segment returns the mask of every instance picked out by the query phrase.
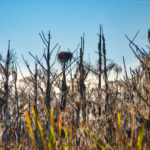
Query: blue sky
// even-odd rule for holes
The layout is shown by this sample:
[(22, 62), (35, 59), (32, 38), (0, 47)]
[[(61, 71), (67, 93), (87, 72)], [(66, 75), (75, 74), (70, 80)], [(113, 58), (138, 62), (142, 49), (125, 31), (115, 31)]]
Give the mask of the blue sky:
[(122, 65), (122, 56), (125, 56), (126, 62), (128, 65), (132, 65), (136, 64), (136, 60), (128, 45), (128, 42), (124, 35), (126, 33), (131, 39), (139, 29), (140, 33), (135, 41), (139, 46), (145, 47), (146, 44), (148, 44), (147, 39), (147, 31), (150, 27), (150, 0), (0, 0), (0, 53), (4, 55), (7, 49), (8, 40), (11, 40), (11, 46), (16, 53), (18, 58), (18, 61), (21, 65), (23, 62), (21, 56), (22, 53), (26, 59), (31, 63), (35, 61), (29, 56), (28, 51), (30, 51), (34, 54), (36, 54), (40, 57), (42, 55), (44, 46), (40, 39), (38, 33), (43, 30), (46, 34), (50, 29), (52, 36), (52, 47), (58, 42), (61, 46), (62, 51), (69, 49), (74, 50), (77, 46), (80, 41), (80, 38), (83, 33), (85, 33), (85, 59), (87, 62), (89, 57), (92, 64), (94, 65), (98, 57), (95, 52), (97, 49), (98, 38), (97, 34), (99, 31), (99, 24), (103, 25), (104, 34), (106, 39), (106, 43), (107, 57), (119, 64)]

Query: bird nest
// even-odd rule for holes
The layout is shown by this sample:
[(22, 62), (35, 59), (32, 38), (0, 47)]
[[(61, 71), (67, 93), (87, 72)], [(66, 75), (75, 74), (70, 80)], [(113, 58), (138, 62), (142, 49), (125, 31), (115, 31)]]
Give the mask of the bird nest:
[(67, 63), (65, 62), (71, 61), (72, 57), (72, 53), (67, 51), (62, 52), (58, 53), (58, 57), (57, 55), (58, 59), (58, 61), (62, 64), (63, 63)]

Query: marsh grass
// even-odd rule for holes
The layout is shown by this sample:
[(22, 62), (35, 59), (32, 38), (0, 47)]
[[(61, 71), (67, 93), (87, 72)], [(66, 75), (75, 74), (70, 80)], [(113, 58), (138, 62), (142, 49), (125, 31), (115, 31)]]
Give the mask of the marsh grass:
[[(114, 69), (115, 63), (112, 65), (107, 64), (105, 39), (100, 36), (99, 51), (100, 58), (99, 62), (99, 69), (87, 65), (83, 60), (84, 38), (81, 38), (80, 56), (76, 58), (69, 51), (65, 57), (63, 53), (61, 60), (63, 63), (67, 58), (70, 62), (72, 57), (73, 62), (68, 63), (60, 73), (51, 70), (50, 62), (50, 58), (46, 58), (45, 53), (44, 56), (47, 61), (47, 69), (43, 70), (36, 68), (36, 73), (26, 78), (21, 87), (15, 95), (18, 99), (19, 108), (13, 103), (15, 102), (8, 90), (8, 113), (10, 118), (7, 122), (8, 127), (3, 125), (2, 129), (5, 136), (7, 131), (7, 135), (8, 139), (4, 138), (0, 139), (0, 150), (6, 149), (6, 148), (17, 150), (56, 150), (97, 150), (149, 150), (150, 148), (150, 52), (138, 47), (136, 44), (127, 37), (131, 49), (140, 63), (139, 67), (135, 69), (130, 68), (130, 75), (128, 74), (124, 57), (123, 60), (125, 74), (126, 75), (119, 79), (118, 74), (120, 69), (115, 69), (117, 74), (114, 80), (110, 81), (108, 75), (111, 70)], [(90, 83), (85, 83), (89, 72), (99, 79), (99, 84), (92, 87), (90, 87)], [(75, 74), (73, 79), (71, 69), (69, 69), (74, 61), (78, 64)], [(62, 97), (65, 98), (65, 107), (60, 109)], [(72, 90), (68, 79), (68, 74), (70, 74), (72, 81)], [(65, 90), (62, 90), (62, 79), (63, 77), (65, 81)], [(48, 51), (47, 56), (50, 57), (49, 44), (46, 46)], [(8, 82), (9, 88), (13, 91), (13, 85)], [(55, 87), (59, 88), (60, 92), (56, 94)], [(0, 104), (0, 109), (6, 106), (4, 103)], [(46, 39), (43, 32), (42, 33), (42, 38)], [(32, 55), (35, 59), (39, 62), (38, 58)], [(102, 80), (105, 85), (100, 85)], [(5, 95), (1, 93), (1, 97), (5, 97)], [(93, 82), (92, 77), (89, 82)], [(101, 59), (102, 52), (103, 54), (103, 59)], [(50, 32), (48, 36), (50, 40)], [(18, 135), (21, 135), (19, 140)], [(4, 84), (1, 85), (2, 89)], [(59, 78), (62, 74), (62, 78)], [(43, 85), (47, 85), (44, 88)], [(17, 134), (19, 130), (21, 132)]]
[[(34, 106), (32, 106), (32, 110), (34, 118), (34, 122), (36, 122), (35, 118), (37, 118), (38, 128), (40, 134), (38, 135), (41, 137), (39, 143), (41, 143), (43, 144), (42, 148), (37, 144), (36, 143), (34, 135), (33, 130), (31, 119), (27, 111), (25, 112), (27, 125), (28, 125), (28, 129), (30, 133), (31, 141), (32, 139), (32, 149), (36, 149), (41, 150), (39, 149), (48, 150), (52, 150), (56, 149), (65, 150), (70, 150), (74, 149), (74, 145), (75, 146), (72, 142), (72, 132), (73, 128), (71, 123), (68, 129), (67, 127), (62, 128), (62, 122), (65, 120), (61, 121), (62, 120), (58, 119), (58, 128), (55, 126), (53, 113), (53, 109), (51, 107), (49, 119), (50, 119), (50, 127), (48, 132), (48, 130), (43, 128), (37, 115), (35, 112)], [(145, 130), (143, 125), (140, 130), (138, 136), (133, 139), (130, 138), (134, 138), (133, 137), (126, 139), (124, 135), (123, 130), (121, 123), (121, 117), (119, 111), (117, 111), (117, 117), (116, 124), (117, 122), (116, 135), (116, 146), (111, 143), (111, 141), (107, 141), (110, 149), (115, 150), (123, 150), (125, 149), (130, 150), (134, 149), (135, 150), (145, 150), (147, 149), (143, 147), (142, 144), (143, 139)], [(88, 140), (91, 140), (93, 144), (89, 146), (83, 146), (84, 149), (87, 148), (90, 150), (95, 149), (107, 150), (107, 146), (106, 146), (100, 142), (92, 135), (90, 130), (83, 126), (80, 127), (87, 136)], [(62, 130), (64, 133), (64, 137), (62, 137)], [(135, 146), (133, 142), (130, 141), (136, 141), (135, 144)], [(19, 149), (21, 149), (21, 146), (23, 145), (20, 145)], [(130, 144), (132, 143), (133, 145)], [(57, 131), (58, 129), (58, 133)]]

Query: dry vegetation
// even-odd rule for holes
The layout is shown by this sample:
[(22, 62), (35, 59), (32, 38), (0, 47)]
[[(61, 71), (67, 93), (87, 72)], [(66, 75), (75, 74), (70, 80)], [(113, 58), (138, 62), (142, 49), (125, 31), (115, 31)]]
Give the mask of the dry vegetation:
[[(139, 47), (133, 42), (137, 35), (131, 41), (126, 35), (130, 47), (138, 61), (140, 62), (140, 66), (135, 69), (130, 68), (130, 75), (126, 70), (126, 66), (124, 56), (123, 59), (124, 69), (114, 63), (108, 64), (106, 57), (105, 37), (100, 26), (98, 46), (98, 66), (93, 67), (83, 61), (84, 51), (84, 34), (81, 38), (80, 49), (79, 47), (73, 52), (69, 51), (59, 52), (60, 48), (58, 44), (55, 45), (53, 49), (50, 49), (51, 41), (50, 31), (46, 38), (43, 32), (39, 34), (46, 49), (41, 60), (29, 52), (29, 55), (36, 61), (34, 69), (31, 69), (27, 61), (23, 58), (26, 65), (30, 73), (30, 76), (24, 77), (18, 81), (17, 76), (19, 67), (14, 60), (14, 56), (10, 48), (10, 42), (8, 45), (8, 49), (6, 58), (0, 57), (0, 71), (1, 75), (0, 82), (0, 149), (20, 149), (24, 150), (33, 149), (41, 150), (52, 149), (64, 149), (75, 150), (80, 149), (84, 150), (91, 149), (114, 149), (118, 150), (133, 149), (141, 149), (146, 150), (150, 149), (150, 49), (147, 45), (147, 50)], [(85, 84), (86, 79), (92, 72), (92, 76), (97, 76), (97, 85), (90, 87), (90, 84)], [(58, 60), (62, 66), (62, 72), (55, 71), (54, 64)], [(109, 81), (108, 74), (112, 70), (116, 72), (116, 79)], [(120, 79), (117, 77), (121, 70), (125, 70), (125, 75)], [(54, 62), (51, 62), (52, 54), (57, 48), (57, 54), (55, 57)], [(74, 56), (79, 49), (79, 57)], [(150, 43), (150, 31), (148, 31), (148, 38)], [(55, 90), (59, 89), (59, 93)], [(92, 78), (90, 82), (92, 83)]]

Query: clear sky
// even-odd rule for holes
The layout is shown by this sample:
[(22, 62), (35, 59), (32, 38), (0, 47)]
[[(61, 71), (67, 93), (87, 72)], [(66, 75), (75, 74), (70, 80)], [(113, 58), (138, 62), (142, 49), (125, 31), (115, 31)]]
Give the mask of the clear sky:
[(69, 48), (73, 51), (77, 46), (80, 41), (80, 38), (83, 33), (85, 33), (85, 58), (88, 62), (88, 56), (92, 64), (94, 64), (98, 58), (97, 54), (95, 52), (97, 49), (98, 38), (97, 34), (99, 31), (99, 24), (103, 25), (104, 34), (106, 39), (106, 43), (107, 57), (113, 60), (118, 64), (122, 65), (122, 56), (125, 56), (126, 62), (129, 65), (133, 66), (136, 64), (136, 60), (128, 45), (128, 42), (124, 35), (126, 33), (131, 39), (139, 29), (140, 33), (135, 41), (139, 46), (145, 47), (146, 44), (148, 44), (147, 39), (147, 31), (150, 27), (150, 0), (0, 0), (0, 51), (4, 56), (7, 49), (8, 40), (11, 40), (11, 46), (17, 54), (18, 62), (22, 64), (21, 53), (30, 62), (34, 62), (32, 58), (28, 55), (28, 51), (30, 51), (34, 54), (41, 56), (43, 52), (44, 45), (42, 43), (38, 34), (43, 30), (46, 34), (50, 29), (52, 36), (52, 47), (58, 42), (61, 46), (61, 50), (66, 50)]

